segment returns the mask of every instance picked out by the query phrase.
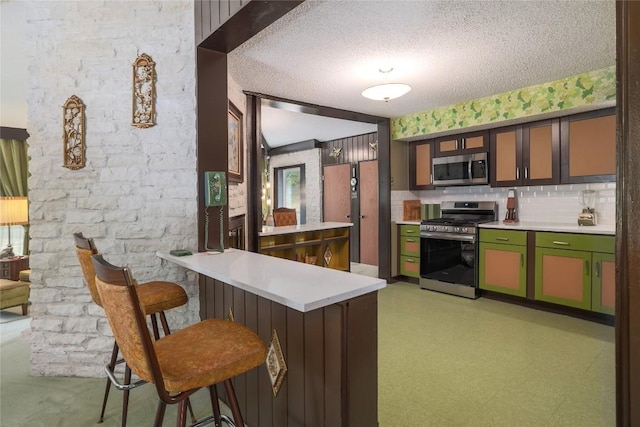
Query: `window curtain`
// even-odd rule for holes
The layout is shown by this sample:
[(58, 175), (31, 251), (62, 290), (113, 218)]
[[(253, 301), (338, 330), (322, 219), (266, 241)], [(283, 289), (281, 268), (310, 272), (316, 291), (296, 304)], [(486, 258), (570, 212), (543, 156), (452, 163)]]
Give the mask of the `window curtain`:
[[(28, 197), (27, 179), (29, 174), (28, 169), (27, 146), (26, 139), (28, 135), (25, 129), (2, 128), (0, 135), (0, 196), (5, 197), (14, 197), (21, 196)], [(29, 225), (24, 226), (23, 246), (25, 255), (29, 254)]]

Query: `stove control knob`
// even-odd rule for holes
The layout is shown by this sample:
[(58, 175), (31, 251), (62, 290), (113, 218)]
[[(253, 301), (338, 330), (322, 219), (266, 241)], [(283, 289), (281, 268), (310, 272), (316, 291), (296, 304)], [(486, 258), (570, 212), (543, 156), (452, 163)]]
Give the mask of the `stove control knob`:
[(468, 228), (467, 227), (463, 227), (462, 230), (463, 233), (467, 233), (468, 232)]
[(459, 227), (455, 227), (455, 232), (459, 233), (461, 232), (461, 228)]
[(443, 231), (448, 232), (449, 231), (449, 227), (448, 226), (444, 226), (446, 227), (443, 227)]

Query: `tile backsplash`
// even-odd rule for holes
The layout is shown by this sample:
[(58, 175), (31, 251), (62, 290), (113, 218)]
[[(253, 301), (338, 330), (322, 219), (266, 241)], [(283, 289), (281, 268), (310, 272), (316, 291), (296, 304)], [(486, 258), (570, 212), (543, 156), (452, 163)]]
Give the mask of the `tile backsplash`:
[[(576, 223), (578, 215), (581, 211), (582, 207), (579, 202), (579, 191), (587, 189), (596, 190), (596, 198), (595, 207), (598, 224), (615, 225), (616, 191), (616, 183), (603, 183), (558, 185), (520, 187), (516, 187), (517, 193), (518, 219), (522, 221), (530, 221), (550, 223)], [(504, 219), (508, 188), (492, 188), (488, 186), (465, 186), (461, 187), (449, 187), (441, 189), (421, 191), (391, 191), (391, 215), (392, 221), (401, 221), (403, 217), (403, 200), (411, 200), (420, 199), (422, 203), (439, 203), (443, 201), (484, 201), (489, 200), (498, 202), (498, 215), (500, 220)]]

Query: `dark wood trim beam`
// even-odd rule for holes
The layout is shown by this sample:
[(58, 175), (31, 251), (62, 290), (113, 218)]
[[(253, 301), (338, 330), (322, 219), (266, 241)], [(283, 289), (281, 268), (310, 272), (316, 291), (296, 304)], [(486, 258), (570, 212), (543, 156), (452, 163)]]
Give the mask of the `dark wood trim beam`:
[(243, 92), (248, 95), (253, 95), (267, 101), (267, 105), (273, 108), (282, 109), (290, 111), (348, 120), (376, 124), (383, 120), (389, 120), (385, 117), (377, 116), (330, 107), (307, 103), (254, 92), (248, 91)]
[(246, 126), (246, 137), (247, 171), (246, 175), (247, 183), (247, 250), (254, 252), (258, 252), (259, 247), (258, 242), (258, 233), (261, 229), (262, 225), (261, 177), (262, 165), (262, 153), (261, 142), (262, 138), (261, 123), (261, 104), (260, 99), (252, 95), (246, 95), (246, 110), (245, 114)]
[(279, 155), (319, 148), (321, 147), (321, 142), (315, 139), (312, 139), (304, 141), (295, 143), (279, 147), (272, 148), (268, 150), (268, 154), (271, 156)]
[(228, 135), (228, 104), (227, 97), (219, 94), (226, 94), (227, 88), (227, 55), (201, 48), (197, 48), (197, 114), (197, 154), (198, 208), (198, 251), (205, 251), (205, 220), (207, 211), (209, 216), (208, 231), (208, 247), (214, 249), (220, 249), (220, 231), (225, 236), (224, 241), (228, 241), (228, 208), (224, 207), (223, 230), (220, 230), (219, 219), (219, 207), (204, 208), (204, 171), (227, 171), (228, 167), (227, 139)]
[(386, 119), (378, 122), (378, 146), (377, 150), (378, 164), (379, 194), (378, 230), (379, 236), (378, 240), (379, 244), (378, 253), (379, 262), (378, 267), (378, 277), (382, 278), (388, 281), (391, 281), (391, 195), (390, 136), (390, 120)]
[(28, 139), (29, 135), (26, 129), (9, 127), (0, 127), (0, 138), (10, 140), (10, 139), (23, 141)]
[[(219, 52), (229, 53), (296, 7), (304, 1), (302, 0), (291, 0), (263, 1), (253, 0), (243, 6), (202, 41), (198, 46)], [(206, 30), (203, 24), (203, 31), (207, 31)]]
[(640, 20), (640, 2), (616, 1), (617, 56), (617, 166), (616, 253), (617, 283), (616, 306), (616, 424), (624, 427), (640, 425), (640, 370), (640, 218), (635, 201), (640, 200), (640, 28), (637, 24)]

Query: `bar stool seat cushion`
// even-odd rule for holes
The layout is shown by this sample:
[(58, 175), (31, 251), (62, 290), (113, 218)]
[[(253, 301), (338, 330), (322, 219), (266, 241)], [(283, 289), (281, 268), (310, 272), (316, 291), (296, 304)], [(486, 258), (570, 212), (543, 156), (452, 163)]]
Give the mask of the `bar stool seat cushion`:
[(207, 319), (163, 338), (154, 343), (167, 391), (176, 392), (209, 386), (226, 380), (248, 371), (264, 363), (266, 356), (266, 348), (257, 335), (249, 329), (244, 326), (234, 322), (220, 319)]
[(140, 299), (144, 309), (144, 313), (148, 315), (165, 311), (181, 306), (187, 303), (188, 299), (187, 295), (184, 289), (175, 283), (160, 281), (152, 281), (143, 283), (138, 285), (137, 290)]

